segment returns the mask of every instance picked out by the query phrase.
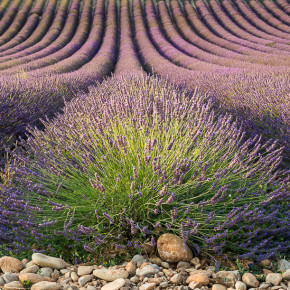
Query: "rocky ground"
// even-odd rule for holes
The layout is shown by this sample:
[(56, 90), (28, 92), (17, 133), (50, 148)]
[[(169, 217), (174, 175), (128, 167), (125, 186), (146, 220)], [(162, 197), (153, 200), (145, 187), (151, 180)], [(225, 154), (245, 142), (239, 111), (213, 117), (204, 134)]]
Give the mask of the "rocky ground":
[(284, 259), (278, 261), (276, 274), (271, 271), (272, 264), (270, 260), (265, 260), (261, 262), (264, 274), (257, 275), (247, 272), (241, 274), (238, 270), (230, 271), (221, 271), (215, 272), (213, 265), (209, 265), (206, 260), (194, 257), (190, 249), (184, 246), (182, 240), (173, 235), (165, 234), (158, 239), (157, 246), (158, 256), (152, 255), (135, 255), (131, 260), (120, 265), (108, 268), (97, 265), (72, 265), (59, 258), (44, 255), (40, 253), (33, 253), (31, 261), (25, 259), (21, 261), (15, 258), (6, 256), (0, 258), (0, 289), (11, 290), (17, 289), (46, 290), (98, 290), (131, 290), (170, 289), (187, 290), (191, 289), (200, 290), (270, 290), (290, 290), (290, 262)]

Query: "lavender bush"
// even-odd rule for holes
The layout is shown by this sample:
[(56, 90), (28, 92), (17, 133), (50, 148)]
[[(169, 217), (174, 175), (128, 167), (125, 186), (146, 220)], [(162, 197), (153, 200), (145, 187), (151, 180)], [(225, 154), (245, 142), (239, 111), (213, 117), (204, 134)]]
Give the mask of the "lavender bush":
[[(25, 149), (15, 152), (15, 164), (8, 167), (13, 174), (13, 181), (3, 189), (0, 201), (0, 229), (9, 235), (0, 235), (0, 245), (15, 241), (9, 249), (16, 248), (21, 241), (13, 238), (21, 236), (24, 228), (30, 239), (37, 239), (40, 246), (51, 249), (51, 244), (62, 244), (62, 249), (83, 247), (87, 251), (92, 252), (113, 245), (117, 248), (139, 248), (145, 242), (155, 243), (158, 236), (167, 231), (181, 236), (184, 241), (217, 253), (229, 250), (239, 254), (239, 258), (263, 259), (282, 252), (289, 235), (289, 179), (282, 177), (288, 173), (276, 171), (281, 159), (282, 148), (276, 148), (276, 142), (261, 144), (260, 137), (244, 140), (244, 133), (231, 116), (218, 114), (213, 111), (213, 101), (197, 92), (191, 95), (157, 78), (131, 75), (114, 77), (97, 87), (92, 87), (87, 95), (83, 94), (66, 105), (64, 113), (51, 122), (44, 122), (45, 130), (29, 130), (33, 136), (20, 144)], [(6, 216), (9, 216), (11, 230), (7, 230)]]

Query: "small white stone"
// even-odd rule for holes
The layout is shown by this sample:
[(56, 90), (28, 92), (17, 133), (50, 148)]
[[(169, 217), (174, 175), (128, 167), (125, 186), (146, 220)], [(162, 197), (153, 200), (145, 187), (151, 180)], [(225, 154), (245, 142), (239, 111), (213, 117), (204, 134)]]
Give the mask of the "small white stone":
[(92, 281), (93, 275), (83, 275), (83, 276), (79, 278), (78, 283), (81, 284), (79, 285), (83, 287), (84, 286), (89, 282)]
[(94, 267), (92, 266), (79, 266), (78, 269), (77, 273), (79, 277), (80, 276), (87, 275), (91, 274), (94, 269)]
[(126, 280), (122, 278), (120, 278), (116, 279), (116, 280), (112, 282), (107, 284), (100, 289), (102, 290), (118, 290), (125, 285), (126, 281)]
[(137, 276), (133, 276), (130, 280), (132, 283), (137, 284), (139, 282), (139, 278)]
[(159, 269), (157, 265), (155, 265), (157, 267), (155, 267), (154, 268), (154, 264), (153, 264), (145, 266), (141, 269), (137, 269), (136, 274), (136, 275), (140, 277), (141, 276), (149, 276), (159, 272)]
[(155, 289), (156, 283), (148, 283), (141, 285), (139, 288), (139, 290), (150, 290)]
[(241, 281), (237, 281), (235, 284), (235, 289), (238, 290), (246, 290), (247, 288), (247, 286)]
[(215, 284), (212, 286), (212, 290), (227, 290), (227, 288), (223, 285), (219, 284)]
[(71, 272), (71, 277), (74, 282), (78, 281), (79, 277), (76, 272)]
[(164, 281), (165, 282), (162, 282), (158, 285), (162, 288), (167, 288), (168, 286), (168, 282)]
[(172, 278), (171, 276), (170, 282), (174, 284), (181, 284), (183, 281), (183, 276), (179, 273), (177, 274), (175, 274)]
[(66, 267), (67, 263), (62, 259), (49, 256), (41, 254), (42, 253), (35, 253), (32, 255), (32, 259), (34, 263), (41, 267), (49, 267), (55, 269), (62, 269)]

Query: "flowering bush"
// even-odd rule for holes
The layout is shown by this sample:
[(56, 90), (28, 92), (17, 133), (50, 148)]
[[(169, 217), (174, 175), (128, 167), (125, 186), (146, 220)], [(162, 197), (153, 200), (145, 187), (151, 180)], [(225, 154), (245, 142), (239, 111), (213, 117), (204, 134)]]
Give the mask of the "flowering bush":
[[(283, 173), (276, 170), (281, 158), (282, 149), (276, 148), (275, 143), (261, 144), (258, 136), (254, 139), (244, 140), (244, 132), (230, 116), (217, 114), (212, 110), (212, 101), (198, 93), (191, 95), (159, 79), (146, 76), (119, 76), (106, 81), (98, 87), (92, 87), (88, 95), (81, 95), (66, 105), (63, 115), (59, 115), (53, 122), (45, 123), (45, 131), (36, 129), (29, 132), (34, 136), (22, 142), (23, 149), (15, 153), (16, 163), (8, 169), (14, 173), (12, 183), (2, 190), (3, 197), (0, 201), (0, 231), (7, 231), (7, 235), (0, 234), (0, 244), (4, 244), (23, 231), (30, 232), (29, 238), (37, 237), (40, 247), (54, 242), (64, 247), (82, 247), (89, 252), (113, 245), (118, 248), (131, 247), (139, 248), (145, 242), (155, 243), (158, 236), (167, 231), (181, 236), (184, 241), (220, 253), (228, 250), (239, 254), (241, 259), (246, 257), (259, 260), (283, 251), (283, 246), (289, 236), (287, 221), (289, 217), (289, 180), (282, 178)], [(10, 220), (10, 231), (5, 222), (8, 215)]]

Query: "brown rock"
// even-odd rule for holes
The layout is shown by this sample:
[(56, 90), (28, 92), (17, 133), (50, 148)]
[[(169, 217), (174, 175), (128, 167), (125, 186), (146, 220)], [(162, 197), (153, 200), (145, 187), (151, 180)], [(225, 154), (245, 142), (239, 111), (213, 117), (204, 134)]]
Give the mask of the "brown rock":
[(236, 275), (228, 271), (220, 271), (216, 273), (216, 277), (215, 277), (217, 284), (219, 284), (223, 285), (227, 287), (235, 287), (235, 283), (237, 282), (237, 278)]
[(242, 281), (250, 288), (257, 288), (259, 286), (259, 282), (255, 276), (253, 274), (249, 273), (245, 273), (242, 277)]
[(160, 278), (148, 278), (148, 281), (146, 282), (151, 283), (156, 283), (158, 285), (163, 282), (163, 280), (160, 276)]
[(191, 251), (187, 245), (184, 245), (184, 243), (182, 239), (172, 234), (164, 234), (159, 237), (159, 238), (157, 242), (157, 248), (159, 255), (161, 259), (167, 262), (172, 263), (183, 261), (188, 262), (193, 258), (193, 255)]
[(171, 276), (170, 282), (174, 284), (179, 284), (183, 283), (183, 276), (179, 273), (180, 274), (175, 274), (172, 278)]
[(19, 260), (13, 257), (6, 256), (2, 256), (4, 257), (0, 258), (0, 267), (1, 269), (4, 273), (9, 272), (13, 272), (17, 273), (21, 271), (24, 267), (23, 263)]
[(136, 272), (136, 268), (137, 268), (136, 262), (132, 261), (131, 261), (126, 265), (125, 270), (128, 272), (129, 276), (134, 276)]
[(39, 282), (35, 284), (31, 287), (31, 290), (59, 290), (61, 289), (61, 285), (55, 282), (41, 281), (43, 282)]
[(266, 267), (271, 265), (271, 261), (267, 259), (263, 260), (260, 262), (260, 264), (262, 267)]
[(43, 276), (33, 273), (20, 273), (19, 276), (19, 280), (22, 281), (29, 281), (34, 284), (39, 282), (46, 281), (50, 282), (54, 282), (55, 281), (51, 278)]
[(203, 286), (199, 283), (197, 282), (193, 282), (193, 281), (189, 283), (188, 287), (191, 289), (201, 288)]
[(227, 288), (223, 285), (219, 284), (215, 284), (212, 286), (212, 290), (227, 290)]
[(182, 268), (187, 269), (191, 267), (189, 263), (188, 262), (184, 262), (182, 261), (177, 264), (177, 269), (181, 269)]
[(263, 274), (267, 276), (268, 274), (273, 273), (273, 272), (267, 269), (263, 269)]
[(188, 284), (192, 282), (196, 282), (200, 284), (202, 286), (206, 286), (208, 285), (210, 281), (209, 282), (209, 277), (206, 275), (202, 273), (198, 273), (200, 274), (195, 274), (191, 275), (187, 278), (186, 283)]
[(4, 290), (13, 290), (24, 289), (24, 288), (23, 284), (19, 281), (14, 281), (9, 283), (8, 283), (4, 285)]
[(161, 266), (161, 264), (163, 261), (163, 260), (156, 256), (154, 256), (149, 259), (151, 263), (152, 262), (154, 264), (158, 264), (156, 265)]
[(282, 275), (279, 273), (269, 273), (266, 278), (266, 282), (269, 283), (270, 283), (275, 286), (277, 286), (281, 283), (282, 279)]

